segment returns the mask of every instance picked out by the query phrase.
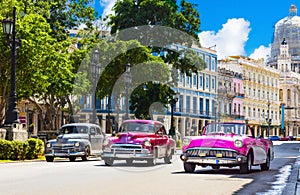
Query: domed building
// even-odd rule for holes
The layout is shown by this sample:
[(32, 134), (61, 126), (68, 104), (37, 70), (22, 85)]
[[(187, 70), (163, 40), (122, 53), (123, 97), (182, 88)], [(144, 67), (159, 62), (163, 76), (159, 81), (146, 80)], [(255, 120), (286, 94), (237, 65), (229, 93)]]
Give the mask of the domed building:
[(281, 134), (289, 136), (295, 136), (300, 134), (300, 106), (300, 38), (300, 18), (297, 14), (297, 7), (294, 5), (290, 5), (289, 16), (288, 16), (278, 21), (275, 26), (273, 39), (271, 47), (271, 55), (267, 61), (267, 66), (274, 68), (280, 71), (279, 92), (279, 100), (281, 103), (281, 110), (280, 114), (281, 122)]
[(277, 69), (278, 69), (277, 61), (280, 54), (280, 48), (283, 41), (284, 40), (288, 45), (289, 49), (288, 51), (291, 57), (291, 70), (294, 72), (300, 73), (300, 18), (297, 14), (297, 8), (295, 5), (291, 5), (289, 11), (289, 15), (286, 17), (278, 21), (275, 26), (272, 43), (271, 48), (271, 54), (269, 59), (268, 60), (268, 65)]

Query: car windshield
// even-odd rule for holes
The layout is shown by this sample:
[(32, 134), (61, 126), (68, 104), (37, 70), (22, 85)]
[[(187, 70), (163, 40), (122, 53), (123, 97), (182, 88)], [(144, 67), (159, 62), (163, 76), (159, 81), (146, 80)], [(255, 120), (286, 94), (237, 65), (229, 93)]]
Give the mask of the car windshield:
[(154, 125), (152, 124), (140, 122), (126, 122), (128, 123), (123, 123), (120, 128), (120, 132), (128, 132), (126, 131), (135, 132), (143, 132), (152, 133), (156, 132), (154, 130)]
[(251, 136), (251, 133), (249, 129), (247, 129), (245, 124), (237, 124), (223, 123), (225, 124), (219, 123), (221, 124), (217, 123), (218, 124), (211, 123), (213, 124), (208, 124), (205, 128), (205, 134), (223, 133), (228, 134), (232, 134), (247, 135)]
[(66, 127), (62, 127), (60, 131), (62, 134), (81, 133), (85, 134), (88, 133), (88, 127), (84, 126), (64, 126)]

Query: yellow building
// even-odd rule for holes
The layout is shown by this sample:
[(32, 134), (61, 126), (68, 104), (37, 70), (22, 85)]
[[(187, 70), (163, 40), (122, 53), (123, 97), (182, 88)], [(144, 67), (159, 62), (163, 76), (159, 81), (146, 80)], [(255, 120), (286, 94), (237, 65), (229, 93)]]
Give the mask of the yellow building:
[(227, 59), (223, 61), (231, 66), (238, 66), (242, 70), (243, 80), (243, 91), (244, 97), (242, 105), (242, 115), (245, 116), (245, 120), (250, 124), (250, 126), (254, 127), (256, 136), (261, 135), (265, 137), (269, 135), (280, 135), (280, 110), (279, 91), (279, 87), (280, 73), (278, 70), (268, 67), (264, 64), (263, 60), (255, 60), (247, 58), (240, 56), (232, 56)]

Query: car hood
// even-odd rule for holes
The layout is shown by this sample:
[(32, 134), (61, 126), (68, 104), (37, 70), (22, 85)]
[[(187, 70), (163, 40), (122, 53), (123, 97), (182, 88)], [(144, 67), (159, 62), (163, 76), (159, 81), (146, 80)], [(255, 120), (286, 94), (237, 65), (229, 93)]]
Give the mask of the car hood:
[(156, 136), (156, 134), (152, 133), (135, 132), (134, 132), (125, 132), (121, 133), (118, 133), (117, 135), (117, 139), (114, 140), (115, 143), (134, 143), (138, 142), (143, 141), (146, 139), (151, 138), (155, 138)]
[(55, 141), (67, 142), (69, 140), (73, 140), (88, 139), (88, 134), (79, 134), (75, 133), (73, 134), (64, 134), (58, 135), (56, 139), (50, 140), (48, 141), (51, 142), (57, 142)]
[(224, 148), (237, 149), (234, 145), (234, 141), (238, 139), (244, 141), (245, 143), (245, 136), (238, 135), (232, 134), (214, 134), (210, 135), (206, 135), (195, 137), (191, 137), (190, 143), (187, 148), (196, 147), (218, 148)]

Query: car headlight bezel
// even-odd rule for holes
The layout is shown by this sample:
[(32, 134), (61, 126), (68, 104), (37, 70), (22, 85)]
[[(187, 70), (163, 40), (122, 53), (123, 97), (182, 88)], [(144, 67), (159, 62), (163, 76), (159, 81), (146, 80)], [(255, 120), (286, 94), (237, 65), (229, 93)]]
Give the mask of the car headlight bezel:
[(234, 141), (234, 143), (235, 147), (239, 148), (243, 147), (244, 144), (242, 140), (237, 139), (237, 140)]
[(47, 144), (46, 142), (46, 147), (49, 148), (53, 147), (52, 146), (52, 145), (49, 141)]
[(188, 146), (190, 144), (191, 140), (189, 137), (184, 137), (182, 142), (182, 146)]
[(146, 147), (151, 147), (152, 145), (150, 141), (151, 140), (146, 140), (145, 139), (144, 144)]
[(104, 145), (102, 146), (106, 146), (109, 145), (109, 139), (105, 139), (107, 138), (104, 139), (102, 144)]

